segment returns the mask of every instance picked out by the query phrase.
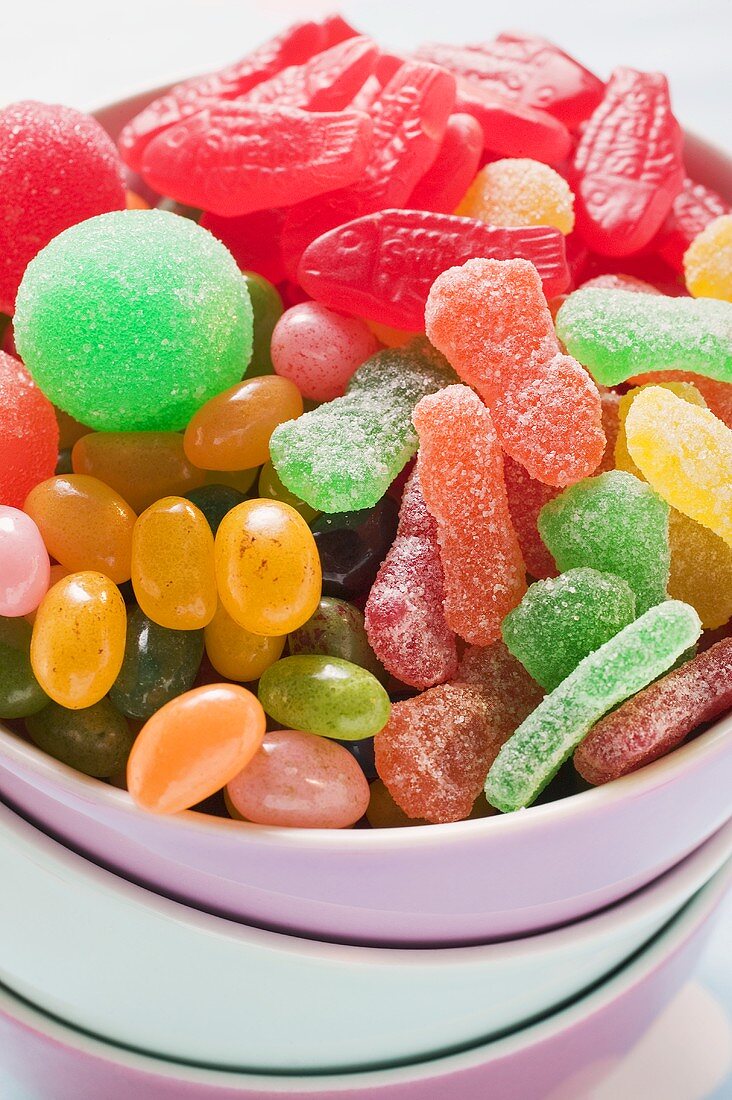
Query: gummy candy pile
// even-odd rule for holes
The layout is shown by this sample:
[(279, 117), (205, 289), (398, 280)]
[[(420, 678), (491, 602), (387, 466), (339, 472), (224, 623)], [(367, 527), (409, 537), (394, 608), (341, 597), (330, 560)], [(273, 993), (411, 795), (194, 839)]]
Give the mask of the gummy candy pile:
[(95, 120), (67, 108), (23, 101), (0, 111), (0, 552), (0, 718), (64, 764), (128, 790), (138, 806), (160, 814), (191, 809), (267, 825), (322, 828), (415, 826), (511, 812), (620, 778), (669, 752), (732, 707), (732, 214), (726, 200), (685, 173), (682, 135), (663, 75), (619, 67), (605, 83), (555, 45), (530, 35), (509, 34), (472, 46), (429, 45), (399, 57), (335, 17), (296, 25), (224, 70), (178, 84), (128, 122), (115, 145)]

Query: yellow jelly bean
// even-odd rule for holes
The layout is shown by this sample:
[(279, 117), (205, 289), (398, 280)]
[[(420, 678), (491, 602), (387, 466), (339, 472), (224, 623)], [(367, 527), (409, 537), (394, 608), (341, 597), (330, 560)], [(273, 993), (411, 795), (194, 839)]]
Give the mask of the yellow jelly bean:
[(205, 484), (205, 473), (191, 464), (185, 455), (182, 435), (174, 432), (151, 432), (97, 432), (86, 434), (75, 443), (72, 454), (72, 464), (75, 473), (88, 474), (96, 477), (118, 492), (139, 513), (157, 500), (170, 495), (182, 495)]
[(219, 674), (227, 679), (242, 682), (258, 680), (262, 673), (281, 656), (286, 640), (286, 635), (271, 637), (255, 634), (241, 626), (231, 617), (220, 602), (215, 615), (204, 631), (206, 651), (212, 666)]
[(124, 602), (116, 585), (106, 576), (98, 572), (87, 571), (70, 574), (56, 583), (45, 596), (38, 610), (31, 640), (31, 662), (36, 678), (46, 693), (61, 706), (71, 709), (79, 709), (93, 705), (105, 696), (116, 679), (121, 667), (124, 654), (126, 631), (126, 612)]
[(574, 196), (565, 179), (547, 165), (531, 159), (518, 158), (499, 160), (486, 165), (476, 176), (457, 209), (456, 214), (477, 219), (496, 226), (527, 226), (544, 225), (553, 226), (566, 235), (574, 228)]
[(213, 536), (205, 516), (192, 502), (180, 497), (171, 496), (159, 500), (143, 512), (135, 525), (132, 548), (132, 583), (138, 603), (145, 615), (161, 626), (183, 630), (203, 628), (213, 617), (217, 604)]
[(282, 501), (288, 504), (301, 514), (308, 524), (317, 517), (320, 513), (287, 489), (282, 482), (272, 464), (269, 460), (262, 467), (259, 475), (258, 490), (260, 497)]
[(690, 294), (695, 297), (705, 297), (732, 301), (732, 214), (721, 216), (710, 222), (691, 244), (684, 255), (684, 266), (686, 285)]
[(221, 602), (234, 620), (252, 633), (269, 636), (283, 635), (296, 629), (311, 617), (319, 603), (322, 579), (320, 561), (314, 538), (305, 520), (291, 506), (279, 501), (253, 499), (238, 505), (223, 518), (216, 537), (216, 575)]

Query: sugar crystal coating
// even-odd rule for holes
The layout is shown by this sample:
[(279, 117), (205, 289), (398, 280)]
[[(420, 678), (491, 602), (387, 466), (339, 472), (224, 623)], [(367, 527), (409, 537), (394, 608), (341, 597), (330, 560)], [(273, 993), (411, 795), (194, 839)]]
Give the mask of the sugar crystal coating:
[(565, 179), (549, 166), (527, 158), (497, 160), (482, 168), (463, 197), (456, 211), (460, 215), (479, 219), (492, 225), (507, 226), (550, 225), (556, 227), (564, 234), (570, 233), (574, 226), (573, 195)]
[(704, 229), (693, 241), (684, 255), (684, 270), (687, 289), (696, 298), (702, 297), (720, 299), (732, 302), (732, 214), (727, 214), (719, 217), (707, 225)]

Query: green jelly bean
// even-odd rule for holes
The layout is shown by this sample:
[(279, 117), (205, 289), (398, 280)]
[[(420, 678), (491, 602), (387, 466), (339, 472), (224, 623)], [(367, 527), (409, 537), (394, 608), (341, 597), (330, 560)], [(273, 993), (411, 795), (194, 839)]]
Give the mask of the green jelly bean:
[(545, 697), (502, 747), (488, 774), (484, 792), (489, 803), (504, 812), (514, 811), (533, 803), (594, 724), (609, 710), (642, 689), (669, 669), (685, 650), (694, 643), (701, 633), (701, 623), (695, 609), (679, 601), (669, 600), (652, 608), (579, 663), (572, 673), (550, 694)]
[(325, 655), (342, 659), (367, 670), (383, 682), (388, 679), (388, 674), (378, 660), (369, 643), (365, 629), (363, 613), (351, 603), (334, 597), (322, 597), (316, 611), (306, 623), (289, 635), (289, 651), (291, 655), (308, 654)]
[(261, 275), (251, 271), (242, 271), (249, 293), (253, 311), (253, 350), (249, 366), (245, 374), (247, 378), (274, 373), (270, 350), (272, 334), (277, 322), (284, 311), (284, 305), (281, 297), (275, 286)]
[(184, 496), (197, 506), (203, 513), (215, 537), (219, 526), (226, 514), (235, 507), (247, 499), (245, 493), (229, 485), (215, 483), (198, 487), (187, 492)]
[(24, 618), (8, 618), (0, 617), (0, 718), (10, 719), (24, 717), (36, 713), (49, 703), (48, 697), (38, 683), (32, 669), (30, 660), (31, 626)]
[(56, 475), (73, 474), (72, 453), (72, 448), (64, 448), (58, 452), (58, 458), (55, 470)]
[(77, 770), (96, 778), (108, 778), (125, 767), (135, 736), (124, 718), (106, 698), (87, 708), (72, 710), (53, 703), (37, 714), (26, 718), (26, 729), (33, 741), (49, 755)]
[(125, 651), (121, 670), (109, 694), (112, 704), (125, 716), (138, 719), (147, 719), (163, 705), (192, 687), (199, 669), (203, 654), (204, 640), (203, 630), (176, 630), (163, 627), (150, 620), (138, 607), (128, 615)]
[(268, 668), (259, 681), (259, 699), (267, 714), (286, 727), (347, 741), (358, 741), (373, 736), (383, 728), (390, 715), (390, 700), (384, 688), (370, 672), (348, 661), (334, 657), (315, 655), (298, 655), (282, 659)]

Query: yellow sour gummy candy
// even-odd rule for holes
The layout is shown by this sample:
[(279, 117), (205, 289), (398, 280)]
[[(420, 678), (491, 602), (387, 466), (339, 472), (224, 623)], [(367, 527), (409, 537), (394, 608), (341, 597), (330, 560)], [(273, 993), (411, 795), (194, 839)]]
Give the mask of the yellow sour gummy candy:
[(565, 179), (549, 166), (531, 159), (520, 158), (499, 160), (485, 166), (476, 176), (455, 212), (459, 216), (471, 217), (493, 225), (508, 227), (542, 225), (555, 227), (567, 236), (574, 227), (574, 197)]
[(684, 266), (686, 285), (690, 294), (696, 298), (703, 297), (720, 299), (732, 302), (732, 214), (721, 216), (710, 222), (691, 244), (684, 255)]

